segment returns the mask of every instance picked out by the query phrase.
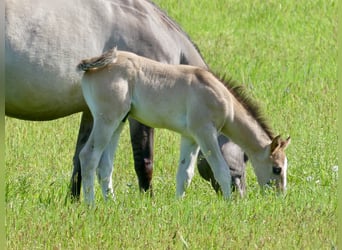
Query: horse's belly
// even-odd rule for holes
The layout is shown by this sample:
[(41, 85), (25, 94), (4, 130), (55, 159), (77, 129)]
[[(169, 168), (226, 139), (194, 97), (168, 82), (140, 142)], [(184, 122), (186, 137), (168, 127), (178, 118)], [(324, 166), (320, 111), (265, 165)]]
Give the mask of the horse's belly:
[[(79, 79), (62, 79), (58, 77), (58, 74), (52, 74), (52, 72), (47, 72), (42, 69), (37, 68), (36, 70), (27, 68), (13, 73), (7, 66), (6, 70), (5, 93), (5, 111), (6, 115), (20, 119), (31, 120), (51, 120), (66, 116), (86, 109), (86, 105), (80, 87)], [(35, 72), (40, 72), (40, 74), (34, 73)]]
[[(19, 119), (40, 121), (57, 119), (66, 116), (79, 112), (86, 110), (86, 106), (81, 104), (85, 103), (81, 98), (77, 99), (72, 99), (67, 95), (61, 96), (60, 94), (58, 98), (50, 97), (50, 99), (44, 98), (40, 98), (40, 96), (44, 96), (46, 94), (44, 92), (40, 92), (32, 93), (26, 90), (25, 93), (26, 97), (19, 94), (14, 93), (14, 95), (6, 94), (5, 105), (5, 112), (7, 116), (13, 117)], [(66, 101), (62, 102), (64, 98)]]
[(81, 73), (76, 71), (76, 65), (81, 59), (101, 53), (103, 46), (103, 37), (96, 40), (94, 43), (92, 39), (87, 40), (89, 33), (93, 35), (91, 29), (80, 29), (80, 19), (75, 17), (89, 14), (89, 2), (84, 7), (79, 0), (77, 4), (83, 7), (76, 11), (76, 2), (58, 1), (52, 6), (45, 1), (36, 1), (32, 4), (15, 0), (6, 2), (5, 62), (5, 107), (6, 115), (21, 119), (34, 120), (48, 120), (55, 119), (85, 110), (86, 106), (80, 86)]

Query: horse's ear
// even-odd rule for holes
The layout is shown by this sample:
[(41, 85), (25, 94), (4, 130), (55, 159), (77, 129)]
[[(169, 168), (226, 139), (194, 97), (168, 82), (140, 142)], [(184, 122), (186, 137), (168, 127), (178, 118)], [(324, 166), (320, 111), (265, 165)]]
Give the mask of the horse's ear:
[(270, 153), (273, 153), (280, 145), (281, 147), (281, 136), (279, 135), (274, 138), (273, 139), (270, 146)]
[(281, 142), (281, 148), (284, 150), (287, 148), (291, 141), (290, 135), (287, 139)]
[(280, 149), (285, 150), (290, 143), (291, 142), (291, 138), (289, 136), (286, 140), (282, 140), (280, 135), (279, 135), (274, 138), (273, 139), (270, 146), (270, 152), (271, 154), (275, 152), (276, 150)]

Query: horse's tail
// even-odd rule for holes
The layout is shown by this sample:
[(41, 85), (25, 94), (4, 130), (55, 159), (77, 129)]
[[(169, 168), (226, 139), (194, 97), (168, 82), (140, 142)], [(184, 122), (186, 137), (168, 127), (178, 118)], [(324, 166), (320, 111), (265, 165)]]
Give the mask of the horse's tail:
[(77, 70), (82, 71), (87, 71), (89, 70), (102, 68), (113, 62), (116, 59), (117, 55), (117, 47), (115, 47), (110, 50), (109, 50), (100, 56), (82, 60), (77, 66)]

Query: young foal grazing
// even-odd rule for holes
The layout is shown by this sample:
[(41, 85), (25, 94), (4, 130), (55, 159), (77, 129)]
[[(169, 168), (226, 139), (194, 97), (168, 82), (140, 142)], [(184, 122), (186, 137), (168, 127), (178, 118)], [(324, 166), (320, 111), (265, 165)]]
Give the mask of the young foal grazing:
[(181, 134), (181, 149), (176, 182), (176, 197), (182, 197), (194, 174), (194, 167), (197, 155), (200, 147), (212, 170), (215, 178), (221, 187), (224, 197), (229, 198), (231, 191), (231, 176), (226, 162), (221, 154), (217, 139), (219, 132), (229, 137), (246, 152), (254, 168), (259, 183), (262, 187), (274, 179), (278, 189), (285, 191), (286, 187), (287, 158), (284, 151), (290, 142), (290, 138), (283, 140), (279, 136), (274, 137), (265, 123), (256, 110), (251, 107), (246, 100), (230, 90), (212, 74), (205, 70), (192, 66), (163, 64), (128, 52), (118, 51), (114, 48), (99, 57), (84, 60), (78, 65), (78, 69), (85, 71), (82, 81), (82, 89), (84, 97), (94, 118), (94, 125), (88, 141), (80, 154), (80, 158), (83, 182), (83, 190), (86, 203), (94, 203), (94, 182), (96, 170), (104, 198), (113, 195), (111, 179), (112, 167), (108, 168), (98, 165), (102, 153), (107, 145), (115, 149), (125, 120), (128, 115), (149, 126), (169, 129)]

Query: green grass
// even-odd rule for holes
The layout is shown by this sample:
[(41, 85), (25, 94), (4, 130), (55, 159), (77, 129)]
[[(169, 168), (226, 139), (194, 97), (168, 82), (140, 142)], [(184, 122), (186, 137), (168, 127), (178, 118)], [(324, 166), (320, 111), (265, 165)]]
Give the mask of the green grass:
[(175, 198), (175, 179), (179, 149), (179, 135), (163, 130), (156, 130), (155, 147), (154, 198), (139, 194), (133, 166), (132, 154), (127, 126), (122, 135), (115, 163), (114, 185), (117, 198), (115, 202), (104, 203), (97, 185), (97, 207), (91, 211), (82, 204), (73, 204), (67, 199), (68, 185), (72, 167), (72, 160), (80, 116), (79, 114), (51, 122), (29, 122), (6, 118), (5, 146), (6, 180), (6, 215), (7, 249), (227, 249), (331, 249), (337, 246), (337, 173), (332, 170), (337, 163), (337, 1), (253, 1), (209, 1), (199, 0), (193, 1), (157, 0), (158, 4), (183, 27), (198, 46), (212, 70), (221, 74), (225, 73), (234, 79), (245, 84), (250, 92), (261, 104), (275, 131), (285, 136), (291, 135), (292, 142), (287, 151), (289, 161), (288, 192), (285, 198), (270, 192), (264, 195), (260, 194), (252, 168), (248, 167), (248, 193), (245, 199), (234, 198), (229, 202), (219, 199), (209, 185), (196, 174), (184, 200), (178, 202)]

